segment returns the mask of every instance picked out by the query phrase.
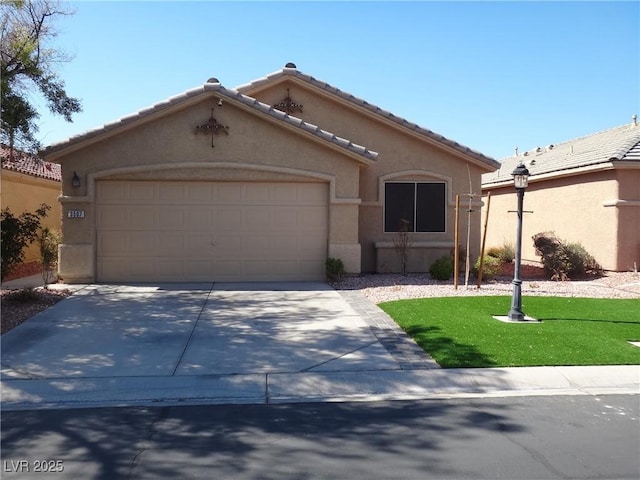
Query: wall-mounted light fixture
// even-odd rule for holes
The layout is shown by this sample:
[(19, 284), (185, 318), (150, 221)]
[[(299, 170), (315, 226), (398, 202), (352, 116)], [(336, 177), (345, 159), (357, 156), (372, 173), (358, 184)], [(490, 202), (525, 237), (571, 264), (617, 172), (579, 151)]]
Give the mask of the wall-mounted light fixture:
[(80, 179), (76, 171), (75, 172), (74, 170), (71, 185), (72, 183), (72, 187), (76, 188), (80, 187), (81, 184)]

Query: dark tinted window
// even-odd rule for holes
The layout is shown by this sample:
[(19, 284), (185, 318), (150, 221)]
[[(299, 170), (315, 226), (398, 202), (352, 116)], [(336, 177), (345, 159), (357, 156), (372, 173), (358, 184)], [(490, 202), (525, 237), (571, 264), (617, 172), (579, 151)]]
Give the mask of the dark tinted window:
[(402, 225), (406, 220), (409, 232), (444, 232), (446, 223), (446, 187), (444, 183), (386, 182), (385, 186), (384, 211), (384, 226), (386, 232), (399, 232)]

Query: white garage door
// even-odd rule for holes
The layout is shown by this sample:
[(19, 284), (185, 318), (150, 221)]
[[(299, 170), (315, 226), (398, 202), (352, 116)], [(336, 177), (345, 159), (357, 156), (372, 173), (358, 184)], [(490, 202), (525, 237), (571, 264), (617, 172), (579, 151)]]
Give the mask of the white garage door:
[(158, 281), (238, 281), (321, 280), (324, 276), (324, 264), (327, 254), (328, 222), (328, 184), (309, 183), (169, 182), (133, 181), (102, 181), (97, 183), (96, 202), (97, 218), (97, 278), (101, 282)]

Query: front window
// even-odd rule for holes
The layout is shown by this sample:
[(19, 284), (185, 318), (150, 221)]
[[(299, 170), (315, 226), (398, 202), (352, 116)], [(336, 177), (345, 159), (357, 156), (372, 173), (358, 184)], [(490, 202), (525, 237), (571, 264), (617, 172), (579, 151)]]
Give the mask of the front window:
[(410, 232), (445, 232), (446, 206), (446, 188), (445, 183), (416, 182), (386, 182), (384, 196), (384, 226), (385, 232), (398, 232), (405, 229)]

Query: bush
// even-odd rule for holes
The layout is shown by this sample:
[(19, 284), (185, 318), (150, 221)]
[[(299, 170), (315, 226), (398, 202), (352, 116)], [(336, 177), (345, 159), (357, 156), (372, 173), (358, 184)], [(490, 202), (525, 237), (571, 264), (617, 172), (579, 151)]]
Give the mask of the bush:
[(502, 247), (498, 258), (504, 263), (512, 263), (515, 258), (515, 248), (511, 242), (505, 242)]
[(432, 263), (429, 269), (429, 273), (433, 279), (440, 280), (448, 280), (452, 278), (453, 274), (454, 265), (451, 256), (446, 255), (441, 257)]
[(592, 255), (591, 256), (580, 243), (570, 243), (565, 246), (566, 249), (570, 267), (569, 276), (578, 276), (588, 274), (599, 274), (603, 271), (601, 267)]
[(0, 215), (1, 225), (1, 270), (0, 274), (3, 279), (9, 273), (13, 267), (22, 263), (24, 259), (24, 248), (37, 239), (38, 235), (38, 231), (41, 227), (40, 220), (45, 217), (50, 207), (44, 203), (34, 213), (24, 212), (18, 217), (14, 216), (7, 206)]
[(60, 242), (60, 236), (59, 232), (52, 230), (45, 226), (42, 230), (38, 239), (40, 246), (40, 250), (42, 269), (42, 274), (45, 287), (54, 276), (53, 271), (57, 265), (58, 255), (58, 246)]
[(551, 280), (566, 280), (573, 276), (583, 275), (587, 273), (600, 273), (602, 269), (595, 259), (587, 252), (581, 244), (577, 243), (567, 244), (552, 232), (542, 232), (532, 236), (536, 253), (542, 257), (542, 262), (545, 269), (551, 276)]
[(512, 243), (506, 242), (500, 247), (492, 247), (487, 250), (486, 255), (495, 258), (499, 259), (502, 263), (510, 263), (514, 261), (515, 255), (515, 250)]
[(338, 282), (344, 277), (345, 273), (344, 265), (342, 260), (334, 258), (327, 258), (325, 263), (326, 277), (329, 282)]
[[(487, 254), (484, 256), (483, 267), (483, 278), (488, 280), (492, 279), (501, 272), (501, 267), (502, 263), (501, 259)], [(472, 269), (472, 274), (477, 278), (479, 274), (480, 262), (480, 257), (478, 257)]]

